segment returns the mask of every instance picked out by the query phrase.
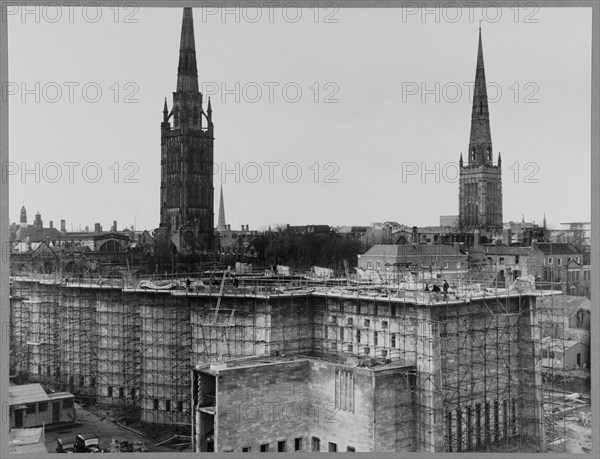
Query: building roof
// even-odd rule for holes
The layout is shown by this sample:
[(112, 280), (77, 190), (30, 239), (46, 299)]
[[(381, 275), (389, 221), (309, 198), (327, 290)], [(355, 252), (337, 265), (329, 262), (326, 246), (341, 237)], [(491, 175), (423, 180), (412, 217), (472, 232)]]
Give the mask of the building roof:
[(54, 240), (62, 238), (62, 233), (55, 228), (43, 228), (40, 230), (35, 229), (33, 225), (29, 225), (29, 226), (25, 228), (21, 228), (17, 229), (15, 236), (16, 240), (25, 241), (29, 236), (32, 242), (46, 241), (47, 239)]
[(376, 257), (393, 257), (402, 258), (404, 257), (435, 256), (466, 255), (460, 248), (452, 245), (432, 245), (418, 244), (390, 245), (378, 244), (370, 248), (363, 256)]
[(573, 245), (566, 243), (538, 243), (537, 245), (538, 249), (544, 253), (544, 255), (581, 255), (582, 251), (576, 249)]
[(549, 337), (545, 337), (540, 340), (541, 345), (543, 350), (551, 350), (557, 352), (563, 352), (575, 346), (580, 344), (585, 346), (589, 346), (588, 345), (576, 340), (572, 340), (564, 339), (566, 340), (557, 339)]
[(40, 384), (35, 383), (31, 384), (16, 386), (9, 386), (9, 405), (15, 405), (39, 402), (49, 400), (48, 396)]

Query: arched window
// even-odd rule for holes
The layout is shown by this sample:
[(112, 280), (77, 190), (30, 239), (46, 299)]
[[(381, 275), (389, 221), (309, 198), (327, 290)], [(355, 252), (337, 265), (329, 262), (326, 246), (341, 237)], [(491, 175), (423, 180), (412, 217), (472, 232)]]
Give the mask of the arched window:
[(120, 244), (115, 240), (110, 240), (106, 242), (101, 246), (100, 247), (99, 252), (120, 252), (121, 250)]
[(199, 122), (199, 114), (198, 109), (196, 106), (193, 110), (193, 124), (194, 126), (198, 126)]
[(179, 125), (179, 108), (176, 107), (174, 110), (174, 127), (178, 127)]

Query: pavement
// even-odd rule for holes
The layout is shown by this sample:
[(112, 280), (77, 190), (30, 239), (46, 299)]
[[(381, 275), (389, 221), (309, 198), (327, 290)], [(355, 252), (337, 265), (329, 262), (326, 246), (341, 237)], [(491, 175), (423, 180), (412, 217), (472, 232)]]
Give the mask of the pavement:
[(110, 420), (108, 416), (98, 416), (84, 409), (79, 405), (75, 403), (76, 419), (76, 423), (62, 424), (46, 429), (45, 438), (45, 445), (48, 451), (52, 453), (56, 452), (57, 439), (72, 440), (80, 433), (93, 433), (98, 437), (100, 450), (107, 449), (113, 438), (124, 439), (131, 441), (139, 440), (143, 441), (149, 452), (166, 452), (175, 453), (180, 451), (166, 446), (153, 446), (160, 441), (159, 439), (141, 436), (120, 427)]

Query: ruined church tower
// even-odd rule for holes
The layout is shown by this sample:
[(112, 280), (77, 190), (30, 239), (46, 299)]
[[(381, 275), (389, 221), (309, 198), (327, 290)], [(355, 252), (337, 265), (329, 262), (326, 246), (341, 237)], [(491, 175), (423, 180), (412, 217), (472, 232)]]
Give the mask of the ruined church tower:
[(492, 232), (496, 232), (502, 229), (502, 196), (501, 173), (501, 158), (499, 153), (497, 163), (493, 165), (493, 153), (484, 64), (481, 31), (480, 27), (472, 111), (470, 139), (466, 166), (461, 153), (459, 164), (460, 175), (459, 196), (459, 224), (461, 229), (468, 232), (477, 229)]
[(173, 94), (172, 106), (170, 111), (165, 97), (161, 127), (160, 229), (178, 250), (210, 250), (213, 246), (213, 223), (214, 219), (213, 202), (213, 153), (214, 131), (210, 98), (205, 112), (203, 108), (203, 96), (199, 91), (192, 9), (186, 7), (183, 11), (176, 90)]

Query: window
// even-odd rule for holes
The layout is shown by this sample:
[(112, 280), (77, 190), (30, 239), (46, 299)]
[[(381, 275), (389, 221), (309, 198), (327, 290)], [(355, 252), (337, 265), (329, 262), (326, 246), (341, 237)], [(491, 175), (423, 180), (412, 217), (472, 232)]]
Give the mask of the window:
[(331, 452), (337, 452), (337, 444), (335, 443), (329, 442), (328, 445), (328, 451)]
[(48, 402), (40, 402), (42, 403), (38, 403), (38, 412), (43, 412), (47, 411), (48, 407)]
[(382, 328), (385, 329), (388, 327), (388, 322), (386, 321), (382, 321)]
[(352, 344), (348, 344), (348, 352), (353, 352), (353, 346)]
[(378, 344), (378, 338), (377, 331), (375, 331), (374, 334), (374, 345), (377, 346)]
[(387, 350), (382, 350), (382, 356), (383, 358), (387, 358)]
[(286, 452), (287, 447), (287, 443), (286, 440), (282, 440), (284, 441), (278, 441), (278, 452)]
[(557, 265), (560, 266), (562, 265), (562, 258), (557, 258)]
[(228, 453), (232, 453), (233, 451), (233, 449), (231, 448), (225, 448), (224, 447), (223, 452)]
[(245, 446), (247, 447), (242, 447), (242, 452), (251, 452), (251, 447), (249, 446)]
[(332, 349), (336, 349), (336, 343), (332, 341), (330, 344), (330, 348)]
[(461, 269), (461, 262), (457, 262), (456, 265), (457, 269)]
[(171, 409), (171, 402), (170, 400), (166, 400), (165, 403), (165, 407), (166, 411), (170, 411)]
[(342, 341), (344, 340), (344, 328), (340, 327), (339, 332), (340, 330), (339, 336), (340, 334), (339, 338), (341, 342)]
[(548, 264), (553, 264), (553, 260), (552, 257), (548, 257)]
[(179, 412), (183, 412), (184, 408), (184, 404), (183, 401), (178, 401), (177, 404), (177, 409)]
[(396, 316), (396, 304), (391, 304), (391, 316), (394, 317)]
[(353, 412), (354, 410), (354, 375), (351, 370), (339, 369), (335, 369), (335, 409)]
[(351, 317), (347, 319), (347, 324), (349, 325), (353, 325), (353, 317), (352, 319)]
[(515, 264), (519, 264), (520, 263), (520, 259), (519, 255), (515, 255)]
[(580, 263), (580, 257), (578, 256), (576, 257), (575, 258), (576, 262), (579, 263)]
[(443, 266), (443, 268), (448, 268), (449, 266), (449, 265), (447, 261), (444, 261)]
[(370, 353), (370, 349), (369, 347), (365, 347), (364, 350), (364, 354), (369, 355)]
[(153, 405), (153, 409), (155, 410), (159, 410), (159, 401), (158, 399), (154, 399)]
[(367, 269), (372, 269), (372, 264), (371, 262), (367, 262)]
[(74, 398), (67, 398), (63, 400), (63, 409), (69, 409), (73, 408), (74, 404)]
[(391, 347), (394, 348), (396, 347), (396, 335), (397, 334), (393, 333), (391, 335)]
[(499, 257), (499, 262), (500, 264), (504, 264), (505, 262), (505, 261), (504, 257)]
[(335, 324), (337, 323), (337, 319), (335, 315), (331, 315), (333, 316), (330, 316), (330, 323)]
[(357, 338), (357, 342), (360, 343), (361, 341), (361, 334), (360, 330), (357, 330), (356, 334)]
[(345, 451), (350, 452), (354, 452), (356, 451), (354, 447), (348, 446), (347, 445), (347, 450)]
[(108, 389), (108, 396), (111, 397), (113, 396), (113, 390), (112, 386), (108, 386), (107, 391)]
[(315, 452), (319, 452), (320, 450), (320, 439), (317, 437), (312, 437), (312, 451)]
[(32, 404), (27, 404), (26, 413), (29, 414), (35, 414), (36, 412), (36, 404), (34, 403)]
[(130, 395), (132, 399), (135, 399), (136, 395), (136, 389), (134, 388), (130, 388)]
[(576, 357), (577, 361), (577, 367), (581, 367), (581, 353), (577, 353)]
[(119, 389), (119, 397), (124, 397), (124, 389), (125, 388), (121, 387)]
[(80, 386), (84, 386), (85, 384), (85, 377), (82, 375), (80, 375), (79, 378), (79, 384)]
[(376, 268), (377, 270), (381, 269), (381, 264), (380, 262), (376, 262)]
[(268, 443), (266, 444), (261, 444), (260, 447), (260, 451), (263, 452), (268, 452), (269, 450), (269, 445)]
[(294, 450), (297, 451), (301, 451), (302, 449), (302, 444), (303, 438), (301, 437), (297, 438), (295, 438), (294, 445)]
[(370, 325), (370, 321), (369, 319), (365, 319), (364, 322), (364, 327), (369, 327)]

